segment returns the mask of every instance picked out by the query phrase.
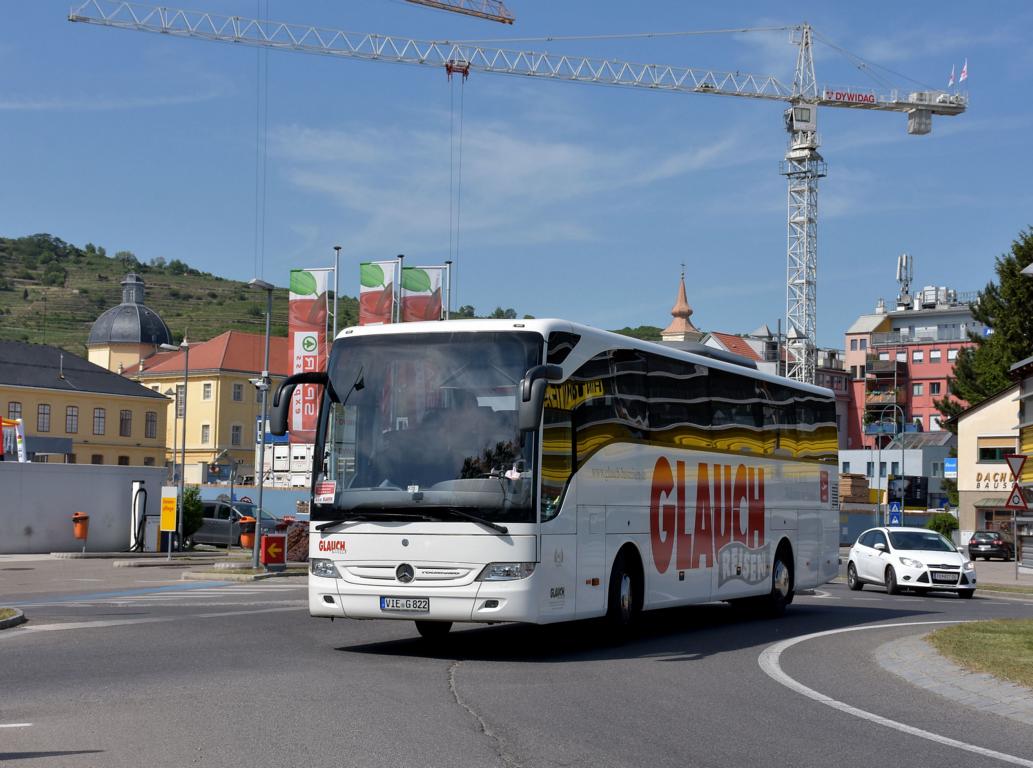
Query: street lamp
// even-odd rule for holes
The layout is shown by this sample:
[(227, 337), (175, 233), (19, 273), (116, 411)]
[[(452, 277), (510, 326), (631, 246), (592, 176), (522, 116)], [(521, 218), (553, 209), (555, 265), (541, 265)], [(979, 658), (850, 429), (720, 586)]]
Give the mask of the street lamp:
[(259, 445), (259, 466), (257, 470), (258, 484), (258, 505), (256, 517), (256, 534), (254, 538), (252, 557), (252, 567), (258, 569), (259, 560), (260, 537), (263, 508), (265, 437), (268, 410), (268, 393), (270, 386), (269, 365), (270, 343), (270, 329), (272, 306), (272, 293), (275, 286), (265, 281), (255, 278), (249, 281), (248, 285), (254, 288), (266, 291), (267, 295), (267, 305), (265, 331), (265, 346), (264, 363), (261, 380), (257, 385), (261, 398), (261, 416), (260, 425), (261, 441)]
[(182, 343), (178, 346), (170, 344), (160, 344), (159, 348), (168, 351), (184, 351), (183, 406), (181, 442), (181, 458), (179, 480), (179, 513), (177, 517), (177, 549), (182, 547), (182, 534), (183, 512), (182, 508), (185, 489), (185, 461), (187, 414), (187, 391), (189, 367), (189, 344), (184, 336)]
[(174, 442), (172, 458), (173, 458), (172, 467), (172, 481), (174, 485), (178, 485), (177, 462), (178, 440), (178, 434), (177, 430), (178, 426), (178, 409), (179, 401), (178, 394), (171, 386), (163, 393), (168, 397), (174, 401), (174, 415), (173, 434)]

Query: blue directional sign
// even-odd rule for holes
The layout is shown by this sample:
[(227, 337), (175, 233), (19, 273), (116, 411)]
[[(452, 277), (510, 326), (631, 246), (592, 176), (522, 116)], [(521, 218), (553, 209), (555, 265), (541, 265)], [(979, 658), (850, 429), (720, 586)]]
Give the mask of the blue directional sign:
[(903, 526), (903, 516), (900, 502), (889, 502), (889, 517), (888, 526)]
[(958, 470), (957, 458), (955, 457), (944, 458), (944, 478), (951, 479), (956, 479)]

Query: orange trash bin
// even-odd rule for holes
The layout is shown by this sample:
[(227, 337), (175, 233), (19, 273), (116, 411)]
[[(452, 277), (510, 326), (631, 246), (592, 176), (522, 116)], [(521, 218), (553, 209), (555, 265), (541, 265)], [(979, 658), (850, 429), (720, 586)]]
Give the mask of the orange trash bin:
[(80, 511), (76, 511), (72, 517), (74, 538), (84, 540), (88, 538), (89, 515)]
[(242, 516), (239, 521), (240, 527), (240, 544), (243, 549), (253, 549), (255, 540), (255, 526), (256, 518), (249, 516)]

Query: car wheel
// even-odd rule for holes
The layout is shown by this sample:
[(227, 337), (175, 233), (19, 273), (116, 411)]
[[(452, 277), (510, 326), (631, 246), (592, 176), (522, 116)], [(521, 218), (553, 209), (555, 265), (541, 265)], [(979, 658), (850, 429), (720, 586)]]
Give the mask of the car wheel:
[(608, 603), (606, 619), (612, 630), (619, 635), (627, 635), (635, 626), (640, 612), (639, 595), (641, 591), (637, 583), (638, 575), (636, 569), (629, 567), (625, 555), (621, 552), (614, 561), (608, 588)]
[(973, 597), (975, 591), (973, 588), (968, 590), (959, 590), (957, 594), (962, 598), (969, 599)]
[(441, 639), (449, 633), (453, 622), (445, 622), (422, 620), (415, 620), (415, 625), (418, 632), (424, 639), (431, 640)]
[(895, 571), (892, 566), (886, 568), (885, 580), (886, 592), (890, 595), (895, 595), (899, 593), (900, 589), (897, 582)]
[(857, 575), (855, 565), (851, 562), (848, 566), (847, 575), (847, 584), (849, 589), (853, 591), (861, 591), (864, 585)]

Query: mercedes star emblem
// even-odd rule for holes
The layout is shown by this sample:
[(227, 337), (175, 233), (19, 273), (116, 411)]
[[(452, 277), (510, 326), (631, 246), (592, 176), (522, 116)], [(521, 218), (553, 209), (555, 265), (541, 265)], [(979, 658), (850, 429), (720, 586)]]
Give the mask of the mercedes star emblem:
[(396, 579), (402, 583), (408, 583), (414, 580), (415, 574), (414, 569), (410, 564), (404, 563), (397, 567), (396, 572)]

